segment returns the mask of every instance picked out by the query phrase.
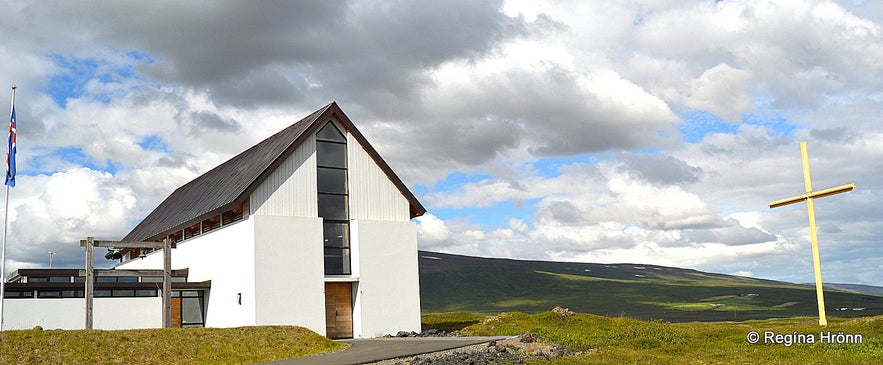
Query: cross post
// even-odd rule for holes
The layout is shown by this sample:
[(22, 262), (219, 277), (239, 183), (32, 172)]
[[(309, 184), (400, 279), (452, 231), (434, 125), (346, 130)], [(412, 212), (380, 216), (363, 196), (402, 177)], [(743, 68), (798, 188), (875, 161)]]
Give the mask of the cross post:
[(851, 191), (855, 189), (855, 184), (848, 184), (813, 192), (812, 189), (808, 157), (806, 142), (800, 142), (805, 188), (806, 193), (801, 195), (779, 200), (769, 203), (769, 208), (775, 208), (805, 201), (807, 202), (808, 215), (811, 239), (814, 273), (819, 315), (819, 326), (827, 326), (825, 310), (822, 278), (815, 218), (814, 199), (828, 196)]

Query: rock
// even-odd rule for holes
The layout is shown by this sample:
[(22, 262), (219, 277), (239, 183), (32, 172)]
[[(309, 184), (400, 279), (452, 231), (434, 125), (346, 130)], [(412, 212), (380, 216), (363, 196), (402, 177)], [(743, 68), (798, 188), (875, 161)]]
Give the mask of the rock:
[(42, 331), (43, 329), (43, 327), (39, 325), (38, 325), (34, 327), (33, 326), (33, 330), (37, 330)]
[(567, 308), (564, 308), (557, 306), (550, 311), (552, 312), (560, 315), (564, 317), (566, 317), (574, 315), (575, 313), (571, 311)]
[(533, 343), (537, 342), (538, 337), (537, 335), (532, 333), (527, 333), (529, 334), (523, 334), (519, 336), (519, 338), (520, 342), (525, 343)]
[(410, 335), (410, 333), (406, 331), (399, 331), (396, 335), (395, 337), (409, 337)]

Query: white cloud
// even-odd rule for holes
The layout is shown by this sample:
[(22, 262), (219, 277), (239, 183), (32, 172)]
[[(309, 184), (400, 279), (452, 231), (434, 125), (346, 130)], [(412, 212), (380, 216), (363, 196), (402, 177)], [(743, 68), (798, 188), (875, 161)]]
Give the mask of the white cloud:
[[(767, 209), (768, 201), (802, 192), (797, 141), (809, 140), (814, 184), (821, 188), (855, 181), (858, 191), (818, 202), (827, 274), (838, 280), (883, 284), (875, 248), (883, 177), (876, 167), (883, 156), (883, 128), (879, 122), (883, 89), (883, 37), (879, 6), (818, 0), (764, 2), (735, 0), (656, 2), (489, 2), (387, 3), (252, 5), (222, 3), (168, 7), (127, 1), (99, 7), (86, 3), (18, 3), (10, 5), (8, 21), (1, 22), (0, 83), (19, 84), (19, 185), (13, 193), (14, 234), (29, 245), (11, 250), (10, 263), (43, 264), (46, 249), (74, 243), (85, 234), (121, 236), (173, 189), (328, 102), (336, 99), (406, 183), (428, 185), (429, 193), (420, 197), (431, 213), (417, 220), (421, 248), (491, 256), (656, 263), (803, 281), (809, 274), (779, 267), (782, 259), (802, 265), (806, 259), (805, 208)], [(685, 122), (675, 114), (686, 111), (714, 114), (739, 126), (735, 132), (700, 135), (696, 143), (682, 144), (676, 127)], [(491, 215), (502, 202), (525, 208), (519, 215), (493, 217), (499, 224), (473, 224), (472, 208)], [(439, 182), (451, 172), (480, 173), (487, 179), (449, 188)], [(55, 260), (79, 267), (82, 254), (77, 247), (63, 246)], [(459, 209), (465, 216), (442, 220), (432, 210)], [(67, 87), (75, 90), (61, 107), (53, 99)], [(121, 20), (115, 13), (143, 14)]]
[(747, 112), (754, 106), (748, 95), (749, 80), (751, 76), (749, 72), (735, 69), (725, 64), (721, 64), (706, 71), (697, 79), (693, 80), (685, 98), (679, 102), (690, 108), (709, 111), (718, 115), (722, 118), (732, 122), (739, 122), (743, 114)]
[(754, 273), (750, 271), (743, 270), (741, 271), (737, 271), (731, 274), (732, 275), (746, 277), (750, 277), (748, 278), (754, 277)]

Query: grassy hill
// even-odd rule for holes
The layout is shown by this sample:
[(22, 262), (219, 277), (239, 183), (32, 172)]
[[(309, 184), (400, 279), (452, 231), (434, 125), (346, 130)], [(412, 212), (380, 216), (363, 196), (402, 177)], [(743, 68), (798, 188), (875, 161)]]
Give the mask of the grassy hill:
[[(602, 264), (534, 261), (482, 258), (420, 251), (419, 256), (422, 312), (450, 312), (463, 311), (486, 314), (513, 311), (533, 313), (547, 311), (556, 306), (567, 307), (574, 311), (609, 316), (623, 316), (644, 319), (661, 319), (669, 321), (724, 321), (805, 316), (817, 316), (816, 298), (814, 288), (797, 284), (652, 265), (626, 264)], [(829, 289), (824, 293), (829, 316), (842, 317), (870, 316), (883, 314), (883, 296)]]
[[(657, 321), (642, 321), (618, 317), (601, 317), (589, 314), (560, 315), (549, 311), (536, 314), (528, 314), (511, 312), (477, 320), (460, 331), (469, 335), (515, 335), (523, 333), (533, 333), (581, 353), (534, 363), (539, 364), (768, 364), (879, 364), (883, 362), (883, 318), (879, 316), (849, 319), (831, 318), (828, 328), (819, 328), (814, 318), (804, 317), (738, 322), (707, 322), (669, 323)], [(461, 315), (440, 314), (435, 321), (460, 320)], [(850, 335), (852, 339), (842, 338), (831, 340), (831, 334)]]

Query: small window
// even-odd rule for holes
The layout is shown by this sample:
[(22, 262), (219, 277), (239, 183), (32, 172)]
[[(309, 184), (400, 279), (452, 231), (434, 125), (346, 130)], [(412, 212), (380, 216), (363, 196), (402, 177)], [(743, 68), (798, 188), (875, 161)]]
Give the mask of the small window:
[(135, 290), (135, 296), (138, 297), (156, 297), (157, 295), (157, 290)]
[(70, 283), (70, 277), (68, 276), (52, 276), (54, 277), (50, 277), (49, 283)]
[(111, 297), (112, 291), (110, 290), (94, 290), (93, 295), (95, 297)]
[(62, 295), (61, 291), (57, 290), (39, 290), (38, 293), (38, 298), (60, 298), (63, 296)]
[(62, 296), (65, 298), (83, 298), (84, 296), (84, 291), (82, 290), (64, 290), (66, 291), (62, 291)]
[(73, 282), (76, 283), (85, 283), (85, 279), (87, 279), (83, 276), (77, 276), (73, 278)]
[(346, 144), (317, 141), (316, 145), (317, 151), (317, 166), (330, 167), (345, 168), (347, 167), (346, 156)]
[(336, 126), (332, 122), (328, 122), (317, 134), (316, 137), (320, 140), (327, 140), (341, 142), (346, 142), (346, 138)]
[(318, 215), (327, 220), (348, 220), (347, 201), (347, 196), (341, 195), (318, 194)]
[(122, 283), (137, 283), (138, 281), (138, 277), (136, 276), (120, 276), (122, 277), (118, 277), (117, 282)]
[(202, 226), (203, 232), (206, 232), (217, 228), (220, 227), (220, 216), (215, 216), (202, 222)]
[(201, 233), (200, 228), (201, 225), (202, 224), (198, 223), (184, 229), (183, 233), (183, 237), (185, 240), (195, 236), (197, 236)]
[(177, 231), (170, 234), (168, 238), (170, 239), (170, 242), (175, 243), (179, 242), (183, 240), (183, 230), (179, 231)]
[(113, 276), (96, 276), (95, 278), (95, 282), (100, 283), (116, 283), (117, 281), (117, 277)]
[(154, 282), (154, 283), (163, 281), (163, 277), (151, 276), (143, 276), (145, 277), (141, 277), (141, 282)]
[(349, 246), (348, 231), (349, 225), (345, 223), (324, 222), (323, 227), (324, 247), (331, 247), (340, 248)]
[(28, 277), (28, 282), (31, 283), (47, 283), (49, 282), (49, 278), (47, 277)]
[(33, 296), (33, 291), (5, 291), (4, 293), (4, 297), (7, 298), (32, 298)]
[(134, 297), (135, 295), (135, 290), (123, 290), (117, 289), (119, 290), (112, 290), (112, 296), (115, 297)]
[(322, 167), (317, 167), (317, 184), (318, 192), (321, 193), (347, 194), (347, 171), (343, 169), (339, 169)]
[(351, 273), (350, 265), (349, 248), (324, 248), (324, 255), (325, 275), (347, 275)]

